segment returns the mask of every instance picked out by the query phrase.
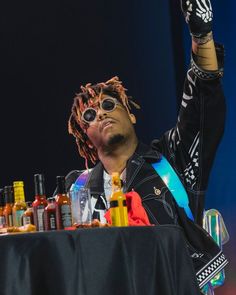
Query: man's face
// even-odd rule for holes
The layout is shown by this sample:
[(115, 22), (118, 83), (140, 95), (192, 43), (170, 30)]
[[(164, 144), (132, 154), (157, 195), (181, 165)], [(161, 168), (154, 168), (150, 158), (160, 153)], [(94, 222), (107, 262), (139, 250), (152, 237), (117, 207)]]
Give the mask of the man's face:
[(128, 113), (127, 111), (121, 103), (116, 103), (114, 109), (107, 111), (100, 107), (102, 103), (110, 96), (103, 94), (101, 98), (101, 103), (97, 102), (90, 106), (96, 110), (96, 115), (95, 120), (89, 123), (87, 128), (85, 131), (93, 145), (97, 148), (97, 150), (109, 148), (120, 144), (126, 140), (131, 136), (135, 135), (133, 124), (135, 123), (135, 119), (134, 115)]

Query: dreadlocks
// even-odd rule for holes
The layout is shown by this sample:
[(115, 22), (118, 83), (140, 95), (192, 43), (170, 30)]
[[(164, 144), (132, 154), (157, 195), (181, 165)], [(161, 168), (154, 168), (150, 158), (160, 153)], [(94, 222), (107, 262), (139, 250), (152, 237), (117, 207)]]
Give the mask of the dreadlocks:
[(88, 126), (88, 124), (82, 121), (81, 116), (84, 110), (95, 102), (101, 100), (101, 95), (106, 94), (116, 98), (120, 101), (130, 115), (131, 105), (137, 109), (141, 108), (129, 97), (126, 94), (127, 89), (122, 86), (122, 83), (116, 75), (110, 80), (93, 85), (89, 83), (81, 87), (82, 92), (77, 94), (74, 98), (74, 101), (68, 123), (68, 129), (69, 133), (75, 137), (78, 148), (79, 153), (85, 160), (86, 168), (88, 168), (88, 159), (94, 164), (98, 158), (96, 149), (91, 142), (88, 137), (85, 131)]

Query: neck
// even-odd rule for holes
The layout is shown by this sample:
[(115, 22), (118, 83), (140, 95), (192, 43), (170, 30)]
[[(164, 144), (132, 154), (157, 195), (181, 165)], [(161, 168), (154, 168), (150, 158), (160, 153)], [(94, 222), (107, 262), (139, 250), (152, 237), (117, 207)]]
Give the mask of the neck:
[(126, 167), (127, 162), (129, 159), (133, 154), (134, 153), (138, 143), (137, 137), (136, 136), (131, 139), (130, 138), (120, 143), (115, 146), (113, 146), (108, 149), (98, 151), (99, 160), (101, 161), (107, 173), (112, 174), (113, 172), (117, 172), (122, 173), (122, 172)]

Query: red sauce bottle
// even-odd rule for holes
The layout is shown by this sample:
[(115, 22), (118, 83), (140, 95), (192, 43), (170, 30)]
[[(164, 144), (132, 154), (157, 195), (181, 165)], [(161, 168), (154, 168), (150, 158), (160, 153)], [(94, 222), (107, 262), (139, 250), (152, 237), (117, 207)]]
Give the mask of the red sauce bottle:
[(32, 205), (33, 207), (34, 222), (37, 231), (44, 231), (44, 216), (43, 218), (45, 208), (48, 204), (46, 199), (45, 192), (44, 178), (43, 174), (36, 174), (34, 175), (35, 193), (35, 200)]
[(65, 177), (63, 176), (57, 176), (57, 195), (55, 196), (56, 202), (56, 221), (57, 229), (63, 229), (72, 225), (71, 205), (71, 201), (67, 194), (65, 186)]
[(5, 217), (6, 226), (8, 227), (12, 227), (13, 225), (13, 219), (12, 210), (14, 203), (14, 198), (13, 187), (11, 186), (5, 186), (4, 189), (5, 205), (3, 213)]
[(55, 230), (57, 229), (56, 224), (56, 212), (55, 199), (53, 198), (48, 198), (48, 204), (46, 208), (45, 207), (44, 216), (44, 220), (45, 230)]
[(5, 203), (4, 196), (4, 189), (1, 188), (0, 191), (0, 228), (2, 228), (6, 226), (6, 222), (5, 217), (3, 212), (4, 212)]

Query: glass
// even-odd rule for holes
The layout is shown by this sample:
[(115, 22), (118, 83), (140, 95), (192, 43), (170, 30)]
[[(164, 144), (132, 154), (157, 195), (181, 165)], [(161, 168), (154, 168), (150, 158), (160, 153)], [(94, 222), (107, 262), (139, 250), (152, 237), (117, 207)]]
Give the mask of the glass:
[[(203, 224), (203, 228), (208, 232), (218, 245), (221, 249), (223, 244), (227, 243), (229, 239), (229, 235), (220, 212), (215, 209), (210, 209), (204, 213)], [(214, 294), (213, 288), (214, 289), (215, 288), (223, 285), (225, 280), (225, 273), (223, 269), (222, 271), (215, 275), (203, 290), (204, 295), (210, 295)]]
[[(106, 98), (105, 98), (101, 101), (99, 106), (100, 108), (101, 109), (107, 112), (111, 112), (115, 109), (117, 104), (119, 103), (117, 99), (110, 97)], [(86, 123), (90, 123), (94, 121), (96, 117), (97, 113), (97, 111), (96, 109), (92, 107), (87, 107), (82, 114), (82, 120), (86, 122)]]
[(78, 189), (74, 188), (71, 189), (70, 194), (72, 210), (72, 224), (81, 225), (87, 225), (91, 224), (92, 218), (91, 202), (90, 189), (82, 187)]

